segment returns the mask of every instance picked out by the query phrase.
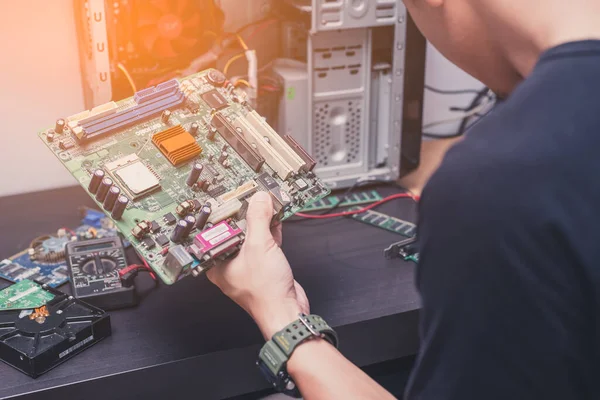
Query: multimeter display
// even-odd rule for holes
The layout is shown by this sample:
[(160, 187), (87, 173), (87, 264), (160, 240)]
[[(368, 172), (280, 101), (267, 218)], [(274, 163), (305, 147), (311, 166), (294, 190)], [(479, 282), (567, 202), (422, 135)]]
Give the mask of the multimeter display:
[(71, 275), (71, 286), (75, 296), (103, 309), (119, 308), (136, 304), (137, 300), (133, 287), (124, 287), (119, 271), (127, 267), (127, 262), (124, 248), (120, 237), (108, 237), (99, 239), (90, 240), (83, 243), (70, 242), (66, 245), (67, 261)]
[(109, 242), (105, 243), (100, 243), (92, 245), (79, 246), (75, 247), (74, 251), (77, 252), (89, 252), (113, 247), (114, 245), (113, 243)]

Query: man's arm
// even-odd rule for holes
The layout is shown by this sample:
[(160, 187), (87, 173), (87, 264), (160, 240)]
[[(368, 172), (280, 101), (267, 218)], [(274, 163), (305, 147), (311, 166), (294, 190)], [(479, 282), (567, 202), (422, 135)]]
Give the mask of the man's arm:
[(326, 399), (391, 399), (395, 398), (361, 370), (349, 361), (336, 349), (324, 340), (319, 339), (308, 341), (297, 348), (288, 363), (288, 372), (299, 387), (304, 398), (309, 400)]
[[(309, 304), (303, 289), (294, 279), (290, 266), (281, 249), (281, 225), (270, 229), (270, 222), (273, 208), (270, 196), (263, 192), (258, 192), (251, 200), (247, 214), (247, 238), (238, 256), (228, 263), (212, 268), (208, 273), (208, 278), (227, 295), (250, 314), (257, 324), (267, 341), (277, 332), (298, 318), (299, 313), (309, 314)], [(347, 359), (331, 345), (322, 339), (311, 339), (299, 345), (288, 360), (287, 369), (299, 388), (304, 398), (308, 400), (331, 399), (390, 399), (394, 397)]]

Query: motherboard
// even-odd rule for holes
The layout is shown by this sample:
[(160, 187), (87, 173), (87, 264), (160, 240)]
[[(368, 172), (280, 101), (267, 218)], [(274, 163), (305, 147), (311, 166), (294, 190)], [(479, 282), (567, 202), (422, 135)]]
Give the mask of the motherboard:
[(258, 190), (269, 193), (274, 203), (273, 221), (283, 220), (328, 195), (330, 191), (313, 172), (316, 162), (291, 136), (279, 136), (248, 103), (244, 92), (231, 85), (220, 71), (212, 69), (179, 80), (175, 79), (137, 92), (133, 97), (117, 102), (111, 102), (69, 117), (57, 119), (54, 127), (39, 132), (41, 139), (111, 218), (121, 232), (165, 283), (172, 284), (183, 276), (198, 275), (218, 262), (236, 254), (245, 238), (245, 217), (249, 198)]

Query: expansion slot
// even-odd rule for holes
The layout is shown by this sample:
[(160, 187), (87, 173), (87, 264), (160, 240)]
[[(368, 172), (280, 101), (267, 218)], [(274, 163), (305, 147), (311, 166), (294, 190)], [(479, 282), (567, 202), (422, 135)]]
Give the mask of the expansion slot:
[(253, 170), (258, 173), (265, 161), (265, 159), (254, 149), (244, 139), (226, 119), (219, 111), (212, 118), (211, 123), (232, 148), (236, 151)]
[(174, 79), (150, 88), (137, 92), (134, 97), (136, 105), (119, 112), (114, 102), (97, 107), (88, 113), (78, 114), (69, 118), (69, 125), (78, 139), (82, 141), (94, 139), (108, 133), (135, 125), (154, 117), (165, 110), (179, 106), (184, 102), (185, 97), (179, 86), (179, 82)]
[(284, 135), (283, 138), (286, 142), (298, 155), (304, 162), (304, 166), (300, 169), (304, 172), (308, 172), (312, 171), (315, 167), (317, 163), (308, 153), (292, 136), (288, 135)]
[[(412, 237), (416, 236), (416, 225), (412, 223), (372, 210), (368, 210), (362, 213), (352, 215), (351, 217), (361, 222), (383, 229), (408, 237)], [(353, 211), (359, 209), (359, 206), (349, 209)]]
[(289, 145), (278, 133), (273, 130), (257, 112), (253, 110), (246, 115), (245, 119), (254, 129), (257, 133), (259, 137), (263, 138), (274, 150), (278, 154), (282, 157), (287, 164), (289, 164), (293, 171), (296, 172), (307, 165), (304, 161)]
[(260, 134), (242, 117), (233, 121), (232, 124), (238, 133), (243, 136), (244, 140), (257, 150), (260, 155), (265, 159), (267, 164), (275, 171), (282, 180), (287, 180), (292, 173), (297, 171), (285, 160), (284, 156), (274, 149), (267, 137)]
[(353, 206), (375, 202), (384, 199), (376, 190), (371, 191), (359, 192), (348, 195), (343, 200), (343, 196), (332, 195), (311, 204), (303, 209), (302, 212), (325, 210), (337, 205), (341, 201), (343, 202), (337, 207), (344, 207)]

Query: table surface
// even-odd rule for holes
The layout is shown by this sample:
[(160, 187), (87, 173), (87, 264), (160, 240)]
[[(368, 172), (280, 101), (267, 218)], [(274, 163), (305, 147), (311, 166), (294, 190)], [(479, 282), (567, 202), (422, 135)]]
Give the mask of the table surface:
[[(267, 385), (254, 365), (255, 359), (263, 340), (253, 321), (205, 278), (187, 278), (172, 286), (162, 285), (156, 289), (142, 276), (137, 284), (144, 297), (138, 307), (110, 312), (113, 335), (37, 379), (33, 379), (0, 362), (0, 398), (45, 398), (49, 395), (91, 399), (161, 398), (197, 394), (196, 398), (219, 399), (265, 389)], [(414, 265), (400, 260), (385, 260), (382, 249), (403, 237), (345, 218), (326, 221), (306, 221), (284, 224), (284, 250), (292, 266), (296, 279), (304, 286), (311, 303), (311, 311), (324, 317), (338, 331), (341, 342), (340, 349), (350, 360), (362, 366), (415, 354), (418, 347), (417, 327), (419, 300), (414, 285)], [(93, 204), (81, 188), (73, 187), (50, 191), (0, 198), (0, 258), (7, 257), (27, 247), (33, 237), (51, 232), (62, 226), (78, 226), (78, 206)], [(380, 211), (411, 221), (416, 219), (416, 205), (409, 199), (400, 199), (382, 206)], [(378, 187), (382, 195), (394, 193), (392, 187)], [(68, 291), (68, 283), (59, 289)]]

